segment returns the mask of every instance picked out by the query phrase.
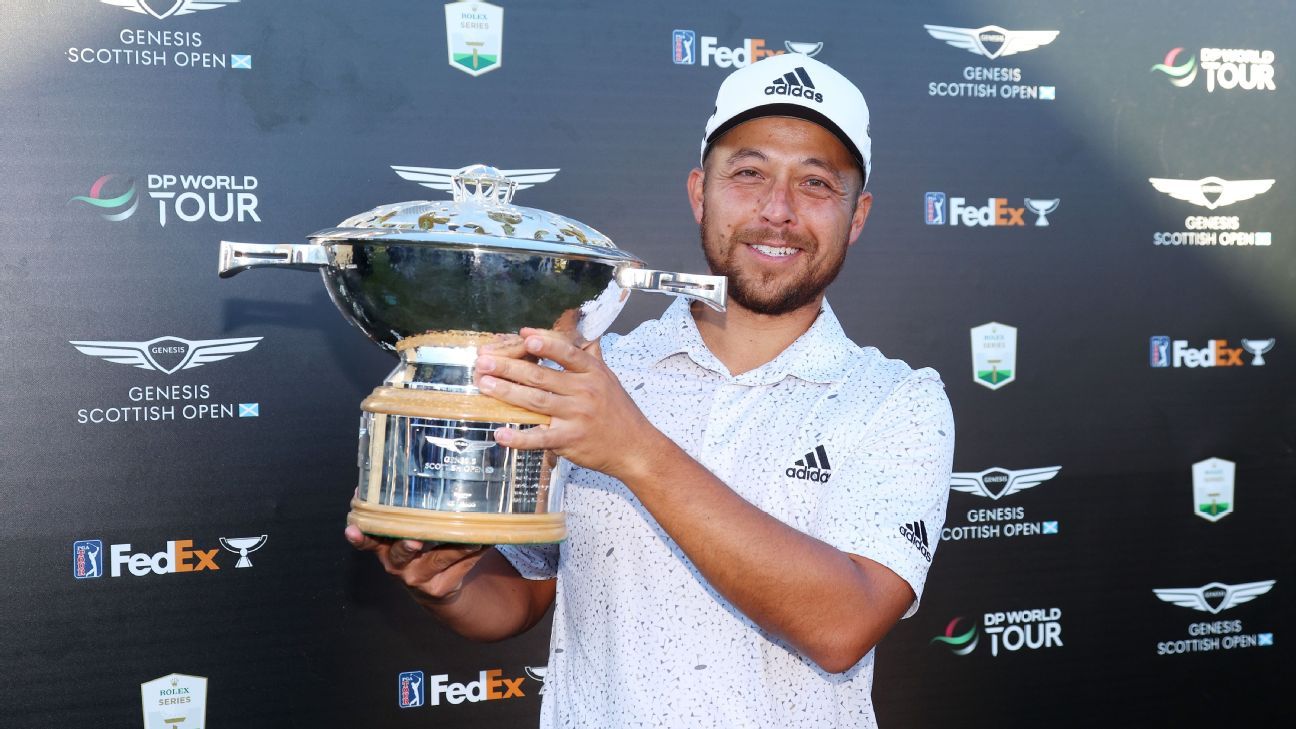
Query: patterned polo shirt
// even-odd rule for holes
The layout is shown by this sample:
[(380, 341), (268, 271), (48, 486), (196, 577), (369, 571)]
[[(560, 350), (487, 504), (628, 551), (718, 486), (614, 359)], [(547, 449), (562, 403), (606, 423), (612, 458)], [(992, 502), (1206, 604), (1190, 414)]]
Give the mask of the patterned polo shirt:
[[(610, 335), (603, 340), (603, 358), (650, 421), (742, 497), (783, 522), (838, 549), (877, 561), (905, 580), (919, 598), (945, 517), (954, 443), (952, 414), (937, 372), (927, 368), (916, 370), (849, 341), (826, 301), (812, 327), (772, 361), (736, 377), (705, 347), (685, 301), (679, 299), (657, 320), (646, 322), (624, 337)], [(498, 548), (526, 579), (558, 579), (549, 661), (541, 719), (541, 727), (735, 727), (797, 729), (876, 727), (871, 695), (874, 650), (848, 671), (830, 674), (755, 624), (717, 593), (623, 483), (600, 472), (571, 467), (564, 502), (570, 537), (560, 545)]]

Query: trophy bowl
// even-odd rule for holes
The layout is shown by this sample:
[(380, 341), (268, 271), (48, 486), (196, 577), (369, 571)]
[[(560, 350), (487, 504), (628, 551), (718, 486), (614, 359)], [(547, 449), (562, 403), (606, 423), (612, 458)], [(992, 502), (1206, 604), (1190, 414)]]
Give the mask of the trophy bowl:
[(517, 184), (492, 167), (473, 164), (452, 176), (453, 200), (405, 202), (380, 206), (309, 236), (310, 244), (221, 243), (219, 273), (224, 278), (258, 266), (318, 269), (338, 310), (378, 345), (398, 355), (401, 362), (361, 405), (359, 481), (347, 521), (372, 535), (456, 543), (552, 543), (566, 538), (562, 507), (563, 477), (555, 459), (542, 451), (521, 451), (496, 444), (492, 435), (498, 427), (545, 427), (550, 418), (481, 394), (472, 383), (478, 346), (526, 327), (552, 330), (581, 346), (606, 332), (634, 289), (686, 296), (724, 310), (726, 278), (652, 270), (594, 229), (564, 216), (511, 204)]

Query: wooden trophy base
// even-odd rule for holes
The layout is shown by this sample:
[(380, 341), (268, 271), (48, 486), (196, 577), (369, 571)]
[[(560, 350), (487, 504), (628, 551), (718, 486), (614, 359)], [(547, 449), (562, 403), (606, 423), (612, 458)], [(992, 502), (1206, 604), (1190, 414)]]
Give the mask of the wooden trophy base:
[(443, 543), (480, 544), (539, 544), (560, 542), (566, 538), (565, 519), (563, 513), (522, 514), (456, 513), (369, 504), (353, 498), (346, 523), (357, 526), (364, 533), (375, 536), (400, 538)]
[(404, 506), (405, 500), (383, 495), (395, 493), (403, 478), (386, 472), (382, 464), (389, 462), (392, 455), (386, 453), (388, 432), (401, 433), (403, 429), (430, 421), (471, 422), (493, 426), (514, 425), (546, 425), (550, 417), (516, 407), (487, 396), (380, 386), (362, 404), (362, 409), (374, 415), (369, 451), (371, 466), (367, 485), (352, 502), (347, 521), (367, 534), (442, 543), (487, 544), (532, 544), (560, 542), (566, 538), (565, 518), (561, 511), (545, 511), (550, 487), (548, 466), (538, 467), (543, 473), (540, 483), (529, 488), (541, 491), (526, 511), (445, 510)]

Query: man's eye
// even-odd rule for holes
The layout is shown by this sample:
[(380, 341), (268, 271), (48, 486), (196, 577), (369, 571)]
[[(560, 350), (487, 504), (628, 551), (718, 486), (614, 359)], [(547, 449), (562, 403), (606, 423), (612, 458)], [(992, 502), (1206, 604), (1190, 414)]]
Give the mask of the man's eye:
[(735, 173), (735, 176), (756, 177), (760, 175), (755, 170), (749, 169), (742, 169)]

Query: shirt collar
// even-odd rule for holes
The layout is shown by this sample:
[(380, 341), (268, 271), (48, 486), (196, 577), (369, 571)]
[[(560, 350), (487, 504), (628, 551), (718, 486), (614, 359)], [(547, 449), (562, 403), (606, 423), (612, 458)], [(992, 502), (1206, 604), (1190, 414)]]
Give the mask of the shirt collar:
[(649, 342), (645, 343), (647, 356), (655, 364), (675, 355), (686, 354), (697, 365), (744, 385), (763, 385), (776, 383), (790, 375), (806, 381), (827, 384), (841, 382), (848, 360), (859, 349), (846, 335), (827, 301), (823, 301), (820, 312), (812, 326), (774, 359), (758, 368), (734, 377), (706, 346), (700, 335), (686, 299), (679, 296), (658, 319), (659, 329)]

